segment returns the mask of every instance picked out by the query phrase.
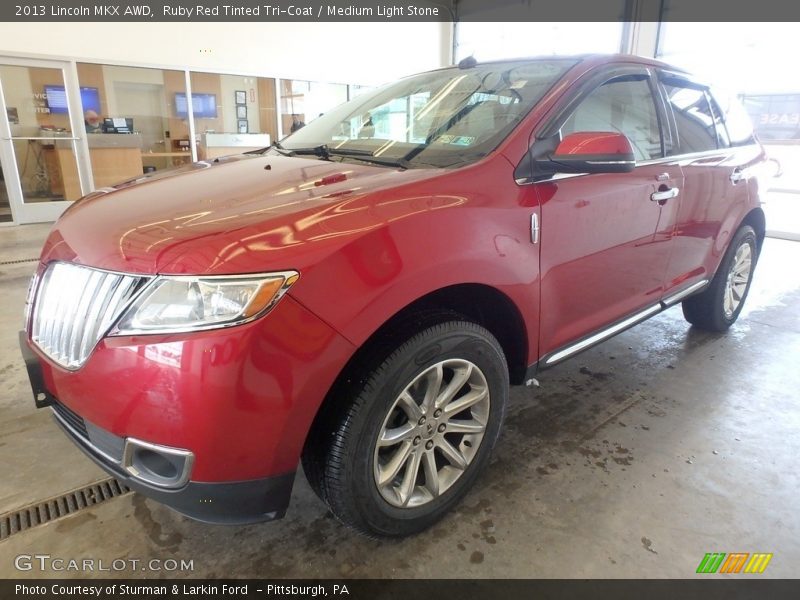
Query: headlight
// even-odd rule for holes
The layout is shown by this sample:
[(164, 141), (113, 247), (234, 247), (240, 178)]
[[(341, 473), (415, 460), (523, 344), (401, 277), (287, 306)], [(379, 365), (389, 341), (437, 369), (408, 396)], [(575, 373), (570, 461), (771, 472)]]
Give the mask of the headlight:
[(109, 335), (128, 335), (152, 333), (173, 333), (218, 328), (241, 324), (252, 320), (266, 313), (300, 276), (296, 271), (257, 275), (198, 277), (176, 276), (161, 276), (154, 278), (123, 315)]

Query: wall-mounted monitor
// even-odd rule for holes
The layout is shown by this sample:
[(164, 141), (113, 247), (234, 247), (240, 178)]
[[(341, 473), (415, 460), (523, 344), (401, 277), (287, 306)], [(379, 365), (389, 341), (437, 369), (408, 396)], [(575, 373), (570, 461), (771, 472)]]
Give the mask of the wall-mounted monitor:
[[(216, 94), (192, 93), (192, 99), (193, 113), (195, 118), (217, 118)], [(184, 119), (188, 117), (188, 110), (186, 94), (178, 92), (175, 96), (176, 116)]]
[[(68, 111), (66, 94), (64, 85), (45, 85), (44, 89), (48, 110), (54, 114), (67, 114)], [(101, 111), (99, 92), (98, 88), (92, 87), (81, 87), (80, 92), (83, 114), (90, 109), (100, 115)]]

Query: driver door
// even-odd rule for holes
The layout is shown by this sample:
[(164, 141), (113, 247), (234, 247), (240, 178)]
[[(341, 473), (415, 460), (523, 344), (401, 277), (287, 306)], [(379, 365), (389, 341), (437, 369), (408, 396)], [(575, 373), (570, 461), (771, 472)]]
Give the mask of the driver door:
[(661, 115), (648, 70), (643, 69), (601, 81), (595, 87), (582, 91), (582, 97), (560, 126), (561, 137), (578, 132), (616, 132), (625, 134), (633, 148), (637, 165), (632, 172), (570, 175), (559, 174), (533, 185), (541, 207), (541, 297), (540, 366), (549, 366), (637, 321), (657, 312), (669, 256), (670, 245), (681, 195), (666, 201), (653, 199), (653, 193), (666, 190), (679, 191), (684, 183), (678, 164), (665, 163)]

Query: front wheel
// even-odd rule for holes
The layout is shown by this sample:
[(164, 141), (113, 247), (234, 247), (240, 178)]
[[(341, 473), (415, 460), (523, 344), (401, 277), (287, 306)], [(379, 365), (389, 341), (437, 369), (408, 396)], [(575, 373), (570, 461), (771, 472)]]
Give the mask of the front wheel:
[(685, 318), (693, 325), (706, 330), (720, 332), (726, 331), (737, 319), (742, 309), (750, 287), (758, 253), (757, 239), (754, 231), (750, 226), (744, 225), (735, 234), (713, 280), (706, 290), (683, 301), (682, 305)]
[(320, 440), (304, 458), (307, 475), (315, 473), (321, 480), (314, 485), (337, 518), (346, 524), (368, 535), (390, 537), (409, 535), (427, 528), (438, 520), (462, 498), (487, 462), (503, 421), (509, 385), (506, 361), (498, 342), (487, 330), (473, 323), (461, 321), (448, 321), (427, 328), (405, 342), (377, 367), (363, 377), (355, 395), (334, 421), (328, 424), (328, 435), (318, 430)]

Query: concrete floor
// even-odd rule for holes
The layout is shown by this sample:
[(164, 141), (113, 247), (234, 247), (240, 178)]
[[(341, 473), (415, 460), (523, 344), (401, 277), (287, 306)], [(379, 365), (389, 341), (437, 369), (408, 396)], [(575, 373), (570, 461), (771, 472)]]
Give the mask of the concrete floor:
[[(272, 524), (222, 528), (193, 522), (153, 502), (131, 494), (0, 541), (0, 577), (48, 577), (59, 573), (16, 572), (12, 558), (21, 553), (42, 553), (65, 558), (153, 558), (193, 560), (194, 570), (175, 574), (200, 577), (648, 577), (692, 577), (705, 552), (774, 552), (764, 577), (797, 577), (800, 560), (800, 481), (796, 462), (800, 452), (800, 268), (800, 243), (768, 239), (745, 312), (728, 335), (714, 335), (690, 329), (677, 307), (541, 375), (540, 389), (513, 388), (508, 421), (489, 469), (458, 509), (430, 531), (404, 541), (380, 542), (365, 539), (338, 525), (299, 475), (287, 519)], [(0, 498), (0, 513), (75, 488), (104, 477), (57, 429), (47, 411), (34, 410), (16, 343), (27, 280), (34, 264), (0, 265), (4, 309), (0, 313), (0, 448), (4, 477)], [(31, 226), (0, 230), (0, 261), (35, 257), (47, 227)]]

